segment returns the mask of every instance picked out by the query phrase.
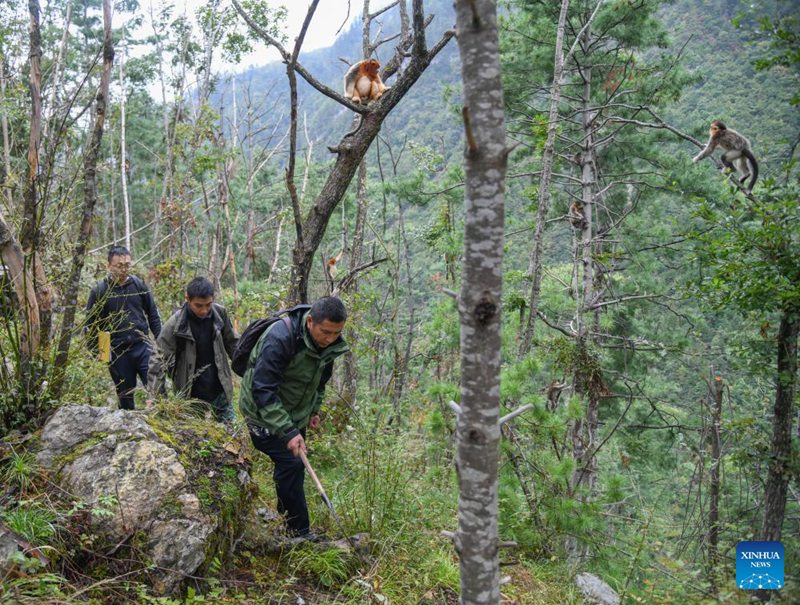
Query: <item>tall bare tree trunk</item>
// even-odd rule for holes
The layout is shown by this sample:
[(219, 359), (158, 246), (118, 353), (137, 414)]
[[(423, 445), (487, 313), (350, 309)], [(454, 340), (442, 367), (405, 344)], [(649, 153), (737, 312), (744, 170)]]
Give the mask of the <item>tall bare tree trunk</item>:
[(545, 226), (550, 202), (550, 185), (555, 154), (555, 143), (558, 120), (558, 109), (561, 98), (561, 87), (564, 67), (563, 46), (565, 26), (570, 0), (562, 0), (557, 28), (555, 49), (553, 82), (550, 99), (547, 136), (543, 153), (541, 178), (539, 183), (536, 227), (529, 269), (531, 288), (527, 323), (519, 343), (518, 358), (522, 358), (530, 352), (539, 304), (541, 285), (541, 259)]
[[(595, 126), (594, 122), (595, 112), (591, 111), (591, 66), (579, 66), (579, 73), (584, 84), (581, 98), (582, 138), (583, 144), (578, 162), (581, 173), (581, 196), (584, 218), (578, 250), (580, 257), (574, 260), (581, 265), (581, 286), (576, 293), (576, 345), (577, 351), (574, 375), (575, 392), (586, 401), (586, 417), (574, 420), (570, 429), (573, 448), (572, 454), (576, 464), (571, 481), (571, 488), (581, 500), (590, 499), (596, 482), (595, 446), (597, 441), (598, 415), (599, 400), (593, 374), (594, 363), (590, 347), (591, 306), (594, 301), (594, 238), (595, 228), (593, 214), (597, 172), (594, 134)], [(568, 557), (574, 563), (587, 553), (581, 552), (576, 537), (570, 536), (567, 540)], [(585, 28), (581, 42), (585, 54), (589, 53), (590, 29)]]
[(125, 103), (127, 95), (125, 88), (125, 56), (126, 48), (124, 45), (124, 30), (123, 32), (123, 46), (119, 55), (119, 158), (120, 182), (122, 185), (122, 207), (125, 214), (125, 246), (128, 250), (132, 250), (131, 245), (131, 203), (128, 197), (128, 158), (127, 145), (125, 135)]
[(792, 452), (791, 441), (792, 411), (797, 379), (797, 358), (798, 336), (800, 332), (800, 318), (794, 309), (785, 309), (782, 313), (777, 338), (777, 369), (775, 399), (772, 423), (773, 429), (769, 470), (764, 495), (764, 517), (760, 539), (768, 541), (777, 541), (781, 539), (790, 474), (789, 466)]
[(51, 383), (51, 397), (58, 401), (62, 394), (66, 367), (73, 333), (80, 282), (80, 278), (85, 262), (86, 251), (91, 238), (93, 217), (97, 199), (97, 164), (104, 127), (114, 53), (111, 20), (112, 16), (111, 0), (103, 0), (104, 41), (103, 46), (103, 69), (96, 98), (94, 125), (84, 158), (84, 205), (81, 223), (72, 257), (70, 272), (64, 294), (64, 317), (58, 342), (58, 348)]
[[(366, 222), (368, 208), (367, 187), (367, 163), (365, 159), (360, 163), (357, 179), (356, 206), (356, 220), (349, 260), (349, 270), (354, 272), (361, 263), (363, 251), (364, 229)], [(353, 350), (358, 340), (357, 330), (349, 330), (347, 338), (351, 345), (351, 351), (345, 356), (344, 365), (344, 376), (342, 396), (348, 409), (354, 409), (356, 404), (358, 375), (357, 359)], [(355, 279), (349, 291), (358, 292), (358, 281)], [(344, 427), (344, 419), (339, 419)]]
[[(19, 240), (27, 269), (22, 275), (31, 277), (36, 297), (36, 308), (22, 307), (25, 315), (23, 328), (32, 354), (39, 347), (42, 339), (48, 337), (50, 302), (42, 265), (39, 257), (41, 209), (39, 194), (39, 151), (41, 139), (42, 115), (41, 82), (41, 55), (40, 7), (38, 0), (29, 0), (30, 80), (31, 110), (29, 142), (27, 159), (28, 173), (24, 183), (23, 196), (23, 213)], [(33, 379), (33, 375), (26, 378)], [(47, 319), (43, 321), (45, 314)]]
[[(69, 34), (71, 22), (72, 3), (67, 3), (64, 21), (64, 27), (57, 57), (53, 66), (52, 65), (53, 79), (47, 105), (50, 114), (48, 119), (44, 121), (43, 128), (42, 139), (46, 142), (48, 138), (51, 122), (55, 121), (58, 115), (56, 108), (58, 101), (58, 96), (62, 89), (62, 77), (64, 69), (63, 66), (69, 40)], [(50, 145), (50, 155), (52, 155), (54, 146)]]
[[(4, 186), (4, 193), (6, 201), (6, 206), (9, 211), (13, 208), (13, 191), (10, 185), (11, 173), (11, 155), (7, 112), (0, 112), (0, 125), (2, 128), (3, 148)], [(5, 104), (6, 96), (6, 72), (5, 55), (0, 58), (0, 100)]]
[[(14, 288), (19, 306), (20, 316), (24, 323), (28, 317), (38, 318), (38, 305), (34, 288), (34, 281), (26, 264), (22, 249), (13, 234), (4, 216), (0, 213), (0, 256), (11, 284)], [(31, 341), (27, 330), (23, 329), (20, 335), (19, 349), (23, 364), (29, 363), (36, 346), (37, 341)]]
[(247, 281), (250, 277), (251, 267), (255, 260), (255, 244), (254, 242), (256, 230), (255, 219), (255, 211), (251, 208), (248, 212), (247, 221), (245, 229), (245, 245), (244, 247), (245, 255), (242, 268), (242, 278)]
[(718, 576), (719, 554), (718, 550), (719, 534), (719, 503), (721, 482), (720, 473), (722, 456), (721, 445), (721, 421), (724, 383), (721, 377), (715, 376), (713, 380), (713, 386), (711, 392), (711, 418), (712, 422), (710, 438), (711, 444), (711, 463), (709, 483), (709, 508), (707, 545), (708, 553), (708, 576), (710, 591), (716, 596), (718, 589)]
[(500, 602), (497, 481), (500, 433), (499, 419), (502, 273), (504, 214), (504, 187), (507, 157), (496, 9), (496, 3), (491, 0), (457, 0), (455, 4), (465, 103), (463, 110), (466, 139), (465, 164), (465, 225), (461, 291), (459, 301), (461, 328), (461, 410), (458, 417), (459, 527), (455, 542), (460, 561), (461, 605), (488, 605)]
[(124, 239), (126, 248), (132, 251), (131, 233), (132, 229), (130, 203), (128, 195), (127, 180), (128, 163), (127, 158), (126, 135), (126, 92), (124, 76), (124, 67), (126, 48), (123, 35), (123, 45), (120, 53), (119, 62), (120, 109), (120, 168), (121, 186), (125, 225), (124, 226)]

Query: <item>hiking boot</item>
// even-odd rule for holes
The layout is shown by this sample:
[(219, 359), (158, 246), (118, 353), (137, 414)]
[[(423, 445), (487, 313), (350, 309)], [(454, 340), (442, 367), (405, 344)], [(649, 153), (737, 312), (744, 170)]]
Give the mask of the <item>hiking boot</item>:
[(316, 533), (310, 530), (306, 530), (305, 532), (296, 533), (292, 539), (293, 542), (310, 542), (315, 543), (319, 542), (324, 541), (325, 538), (323, 534)]

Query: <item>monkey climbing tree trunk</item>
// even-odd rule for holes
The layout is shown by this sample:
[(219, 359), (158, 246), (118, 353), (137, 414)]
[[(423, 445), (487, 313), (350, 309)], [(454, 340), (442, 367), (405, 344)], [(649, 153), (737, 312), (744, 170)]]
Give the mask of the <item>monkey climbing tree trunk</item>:
[(63, 390), (64, 378), (74, 326), (80, 283), (80, 278), (85, 262), (86, 251), (91, 237), (94, 212), (97, 201), (97, 166), (106, 115), (108, 96), (114, 53), (111, 21), (112, 17), (111, 0), (103, 0), (103, 22), (104, 26), (103, 65), (100, 83), (96, 98), (94, 125), (84, 157), (84, 199), (82, 219), (75, 246), (73, 250), (70, 271), (64, 294), (64, 314), (50, 389), (52, 399), (59, 400)]
[(491, 0), (457, 0), (456, 4), (458, 40), (464, 90), (465, 164), (465, 224), (461, 290), (458, 304), (461, 326), (461, 405), (457, 426), (459, 483), (458, 532), (454, 539), (460, 562), (461, 605), (487, 605), (500, 602), (497, 481), (500, 434), (499, 420), (501, 303), (504, 215), (504, 185), (507, 161), (505, 138), (504, 107), (499, 56), (496, 4)]
[(777, 383), (773, 410), (771, 452), (769, 469), (764, 496), (764, 517), (760, 539), (770, 541), (779, 541), (781, 537), (786, 505), (787, 492), (790, 478), (790, 464), (792, 451), (791, 440), (791, 431), (793, 416), (792, 410), (797, 380), (797, 358), (798, 336), (800, 332), (800, 316), (795, 309), (783, 309), (777, 336)]

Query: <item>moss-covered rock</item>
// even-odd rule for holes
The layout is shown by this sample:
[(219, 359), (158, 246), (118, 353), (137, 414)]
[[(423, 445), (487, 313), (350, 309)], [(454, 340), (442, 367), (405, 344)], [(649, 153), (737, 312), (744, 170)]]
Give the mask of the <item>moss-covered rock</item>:
[[(115, 553), (114, 573), (141, 571), (156, 594), (178, 593), (187, 577), (201, 576), (209, 566), (226, 565), (256, 488), (249, 475), (249, 464), (240, 453), (242, 446), (221, 426), (207, 419), (82, 406), (64, 406), (48, 420), (42, 431), (38, 461), (65, 492), (73, 496), (73, 505), (87, 512), (85, 526), (76, 538), (83, 542), (87, 533), (99, 538), (104, 550)], [(109, 573), (90, 557), (85, 557), (87, 575)], [(97, 539), (92, 539), (92, 551), (100, 550)]]

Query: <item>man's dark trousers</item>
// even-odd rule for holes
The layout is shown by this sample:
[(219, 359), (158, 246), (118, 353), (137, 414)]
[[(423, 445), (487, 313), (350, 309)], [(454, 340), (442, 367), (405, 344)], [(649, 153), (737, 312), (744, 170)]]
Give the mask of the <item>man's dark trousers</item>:
[(133, 393), (136, 386), (137, 375), (141, 380), (143, 384), (147, 386), (147, 376), (150, 353), (150, 345), (146, 342), (140, 341), (125, 345), (119, 352), (115, 349), (112, 353), (112, 358), (109, 366), (109, 370), (115, 385), (121, 409), (134, 410), (134, 400)]
[[(273, 477), (275, 482), (278, 499), (278, 513), (288, 516), (286, 522), (291, 533), (298, 536), (308, 533), (310, 526), (308, 509), (304, 491), (304, 480), (305, 474), (303, 462), (290, 451), (283, 440), (275, 436), (263, 438), (257, 435), (251, 430), (251, 439), (256, 449), (268, 455), (274, 463)], [(300, 432), (305, 440), (305, 428)]]

